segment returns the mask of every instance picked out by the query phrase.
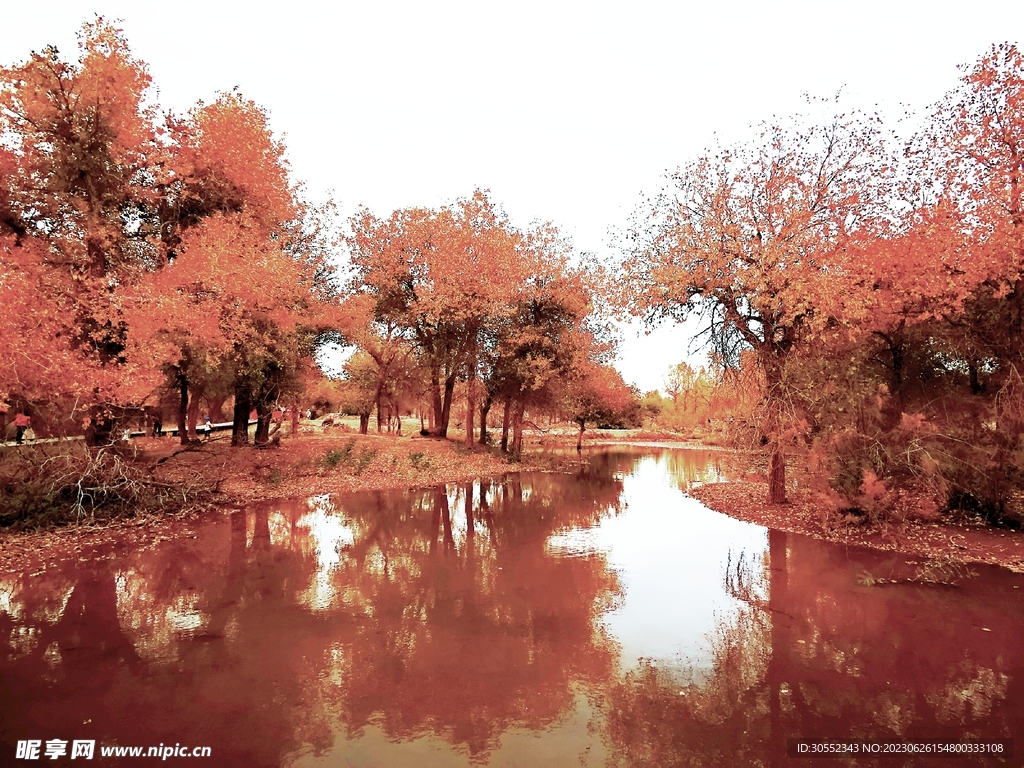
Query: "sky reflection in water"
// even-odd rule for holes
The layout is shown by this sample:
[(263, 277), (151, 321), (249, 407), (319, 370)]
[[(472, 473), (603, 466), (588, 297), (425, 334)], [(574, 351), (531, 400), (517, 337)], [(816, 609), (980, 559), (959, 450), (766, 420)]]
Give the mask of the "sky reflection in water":
[(0, 751), (12, 757), (17, 739), (84, 738), (125, 745), (199, 744), (213, 747), (215, 765), (664, 765), (791, 764), (784, 756), (786, 736), (875, 737), (1012, 737), (1019, 733), (1024, 710), (1021, 576), (989, 567), (945, 573), (959, 587), (912, 584), (926, 565), (878, 553), (854, 552), (747, 524), (711, 512), (684, 494), (688, 485), (727, 476), (720, 452), (618, 449), (592, 455), (576, 475), (528, 474), (439, 488), (263, 504), (206, 521), (187, 536), (140, 551), (111, 550), (107, 559), (51, 565), (41, 576), (14, 574), (0, 579)]

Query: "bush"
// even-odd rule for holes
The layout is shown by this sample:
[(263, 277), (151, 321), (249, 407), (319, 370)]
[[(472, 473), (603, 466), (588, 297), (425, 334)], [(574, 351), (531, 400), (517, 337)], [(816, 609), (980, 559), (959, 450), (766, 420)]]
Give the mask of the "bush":
[(839, 509), (863, 515), (870, 520), (886, 519), (901, 515), (902, 509), (896, 502), (896, 496), (917, 498), (920, 509), (934, 506), (952, 514), (981, 517), (992, 523), (1018, 528), (1024, 524), (1024, 499), (1020, 490), (1024, 487), (1024, 451), (1008, 451), (994, 432), (980, 433), (969, 424), (961, 425), (947, 421), (941, 434), (921, 415), (903, 414), (898, 424), (891, 429), (865, 435), (851, 429), (833, 436), (828, 445), (829, 485)]

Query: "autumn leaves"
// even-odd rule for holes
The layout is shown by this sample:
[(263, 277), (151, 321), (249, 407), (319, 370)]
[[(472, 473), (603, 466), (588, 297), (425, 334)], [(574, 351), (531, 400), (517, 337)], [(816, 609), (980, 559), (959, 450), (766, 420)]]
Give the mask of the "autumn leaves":
[[(561, 411), (585, 421), (596, 418), (602, 404), (608, 411), (628, 401), (629, 394), (619, 375), (600, 360), (603, 348), (588, 325), (592, 312), (593, 277), (573, 263), (571, 248), (551, 225), (538, 225), (526, 231), (517, 229), (480, 191), (441, 209), (404, 209), (383, 220), (366, 211), (357, 216), (348, 242), (352, 256), (351, 297), (346, 302), (354, 328), (345, 334), (370, 353), (375, 367), (374, 396), (378, 403), (390, 375), (390, 360), (414, 361), (420, 369), (420, 385), (411, 398), (429, 403), (430, 429), (439, 436), (447, 436), (456, 385), (461, 383), (466, 399), (466, 443), (474, 442), (474, 420), (479, 412), (481, 444), (487, 440), (486, 420), (493, 403), (503, 404), (503, 447), (518, 455), (522, 445), (522, 426), (526, 409)], [(580, 401), (578, 395), (596, 375), (602, 369), (601, 395), (608, 395), (600, 404)]]
[[(68, 62), (52, 48), (0, 73), (3, 181), (0, 185), (0, 246), (3, 250), (2, 288), (8, 311), (0, 322), (0, 334), (11, 353), (0, 362), (0, 395), (35, 403), (59, 415), (104, 417), (108, 405), (154, 404), (163, 388), (177, 392), (179, 436), (194, 436), (198, 402), (234, 402), (235, 444), (247, 442), (250, 411), (258, 413), (257, 443), (274, 403), (297, 403), (319, 342), (332, 337), (358, 347), (372, 369), (365, 403), (380, 410), (382, 396), (403, 382), (404, 409), (425, 402), (434, 434), (447, 435), (456, 385), (467, 403), (466, 441), (473, 441), (475, 416), (484, 421), (493, 403), (502, 403), (517, 453), (525, 408), (572, 404), (568, 393), (607, 363), (607, 345), (595, 341), (591, 326), (593, 284), (556, 230), (546, 224), (518, 231), (482, 192), (438, 209), (406, 209), (382, 220), (365, 211), (354, 217), (346, 243), (333, 231), (328, 209), (316, 210), (302, 200), (262, 109), (232, 91), (183, 115), (162, 115), (152, 102), (148, 73), (117, 29), (99, 20), (82, 28), (79, 60)], [(335, 261), (343, 244), (351, 255), (351, 280), (341, 287)], [(610, 368), (600, 378), (623, 398), (626, 387)], [(582, 419), (601, 412), (590, 403)]]
[[(710, 345), (724, 361), (738, 364), (740, 350), (752, 350), (765, 385), (761, 431), (770, 448), (770, 500), (785, 501), (784, 454), (795, 436), (831, 455), (834, 485), (854, 507), (868, 476), (894, 483), (923, 482), (947, 503), (971, 506), (1001, 515), (1022, 478), (1020, 387), (1024, 248), (1024, 59), (1013, 45), (996, 46), (965, 73), (960, 85), (937, 105), (918, 134), (903, 145), (885, 134), (878, 116), (838, 114), (824, 121), (765, 125), (754, 142), (702, 156), (671, 176), (666, 191), (634, 219), (625, 268), (629, 308), (648, 317), (703, 315)], [(920, 416), (909, 429), (904, 413)]]
[(3, 134), (0, 243), (3, 254), (2, 288), (8, 300), (0, 331), (11, 352), (0, 364), (0, 394), (48, 405), (53, 414), (101, 418), (108, 405), (153, 403), (156, 389), (166, 381), (181, 392), (180, 434), (185, 438), (189, 392), (227, 396), (263, 410), (286, 395), (310, 355), (319, 324), (332, 321), (331, 307), (325, 305), (326, 256), (318, 214), (302, 201), (289, 177), (283, 146), (271, 137), (264, 111), (236, 93), (223, 94), (212, 104), (199, 104), (185, 116), (161, 115), (149, 100), (149, 76), (119, 31), (99, 20), (82, 28), (79, 60), (67, 63), (52, 48), (31, 56), (25, 64), (0, 71), (0, 130)]

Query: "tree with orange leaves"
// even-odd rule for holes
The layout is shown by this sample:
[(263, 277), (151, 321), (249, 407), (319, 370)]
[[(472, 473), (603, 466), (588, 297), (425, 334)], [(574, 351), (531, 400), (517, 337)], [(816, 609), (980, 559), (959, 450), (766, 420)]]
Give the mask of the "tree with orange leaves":
[(283, 242), (267, 236), (243, 213), (211, 216), (184, 234), (175, 263), (153, 274), (140, 288), (140, 310), (131, 317), (134, 333), (151, 345), (154, 358), (199, 379), (207, 372), (226, 369), (233, 384), (235, 403), (233, 445), (246, 442), (250, 408), (257, 408), (257, 444), (265, 441), (272, 406), (300, 386), (303, 361), (311, 358), (316, 322), (310, 311), (316, 302), (309, 289), (311, 278), (304, 263), (283, 251)]
[(792, 402), (786, 379), (786, 366), (793, 349), (834, 321), (846, 281), (844, 255), (856, 238), (871, 236), (885, 209), (887, 154), (877, 119), (838, 115), (822, 125), (762, 126), (760, 142), (703, 156), (671, 175), (669, 188), (634, 218), (625, 266), (627, 303), (633, 312), (651, 322), (667, 317), (681, 320), (696, 312), (706, 321), (705, 341), (727, 361), (735, 361), (741, 348), (753, 349), (765, 382), (762, 428), (769, 450), (769, 498), (774, 504), (786, 501), (784, 445), (786, 413)]
[(505, 312), (495, 318), (484, 335), (481, 360), (486, 396), (481, 414), (481, 442), (485, 442), (486, 413), (493, 401), (504, 402), (501, 446), (517, 456), (522, 451), (522, 427), (527, 408), (554, 411), (564, 410), (566, 392), (581, 384), (590, 369), (608, 360), (613, 350), (611, 344), (595, 341), (592, 296), (596, 270), (571, 266), (569, 246), (552, 227), (541, 227), (528, 233), (524, 241), (529, 274), (514, 291)]
[[(963, 67), (961, 82), (933, 107), (927, 123), (907, 147), (909, 208), (901, 218), (899, 236), (869, 246), (865, 263), (876, 276), (866, 282), (874, 288), (864, 293), (874, 307), (866, 312), (864, 328), (883, 342), (879, 357), (890, 365), (887, 383), (892, 402), (882, 421), (897, 436), (908, 422), (904, 410), (927, 422), (928, 463), (940, 477), (948, 505), (981, 511), (997, 519), (1006, 519), (1016, 489), (1024, 485), (1024, 296), (1024, 57), (1014, 44), (1005, 43), (993, 46), (974, 63)], [(913, 381), (918, 400), (905, 408), (907, 382)], [(886, 297), (884, 303), (870, 300), (879, 294)]]
[[(921, 216), (941, 211), (946, 228), (962, 242), (962, 270), (971, 293), (965, 307), (969, 320), (967, 329), (975, 366), (984, 358), (991, 360), (989, 378), (994, 389), (1007, 390), (1003, 400), (1022, 402), (1021, 372), (1024, 368), (1024, 163), (1024, 55), (1014, 44), (995, 45), (973, 65), (965, 67), (961, 83), (936, 105), (925, 128), (910, 145), (910, 156), (918, 160), (917, 175), (922, 192)], [(950, 252), (944, 240), (929, 239), (936, 262)], [(1024, 430), (1024, 414), (1013, 414), (1009, 408), (1000, 420), (1017, 424), (1012, 431)]]
[(593, 310), (591, 296), (598, 274), (569, 266), (574, 255), (570, 244), (551, 224), (540, 224), (524, 231), (515, 228), (482, 192), (437, 210), (405, 209), (382, 221), (365, 210), (353, 220), (349, 242), (354, 270), (351, 305), (373, 310), (363, 322), (370, 330), (345, 332), (371, 355), (378, 365), (378, 393), (388, 373), (387, 355), (403, 355), (414, 346), (423, 368), (429, 371), (434, 433), (446, 436), (456, 382), (466, 382), (466, 443), (474, 443), (475, 416), (479, 405), (482, 442), (486, 440), (486, 417), (494, 401), (505, 401), (502, 448), (506, 448), (509, 427), (513, 430), (512, 453), (520, 451), (523, 417), (527, 407), (556, 407), (556, 379), (575, 380), (598, 347), (588, 323)]
[(384, 315), (379, 318), (374, 315), (374, 298), (368, 293), (356, 293), (347, 298), (342, 306), (345, 317), (343, 326), (339, 329), (347, 342), (356, 346), (363, 354), (354, 367), (345, 366), (349, 376), (358, 380), (360, 393), (358, 413), (360, 417), (360, 433), (367, 434), (370, 414), (376, 407), (378, 432), (381, 431), (381, 402), (389, 381), (413, 360), (415, 351), (413, 343), (407, 337), (406, 330), (395, 317)]
[[(283, 145), (272, 137), (264, 110), (235, 92), (221, 95), (213, 104), (200, 104), (184, 119), (169, 118), (168, 143), (156, 178), (159, 194), (158, 219), (161, 242), (168, 262), (196, 259), (196, 250), (185, 256), (183, 246), (191, 230), (202, 227), (211, 217), (226, 216), (246, 231), (248, 246), (238, 253), (252, 253), (257, 238), (284, 260), (278, 267), (287, 272), (289, 259), (284, 249), (295, 244), (295, 235), (306, 212), (290, 183)], [(183, 442), (195, 437), (196, 403), (211, 379), (223, 378), (224, 354), (206, 341), (196, 345), (195, 338), (202, 335), (195, 324), (180, 322), (190, 313), (183, 311), (178, 318), (165, 315), (162, 342), (177, 337), (180, 346), (167, 352), (162, 366), (171, 382), (180, 392), (179, 435)], [(284, 300), (289, 287), (282, 289), (278, 276), (264, 272), (270, 263), (265, 257), (250, 264), (246, 278), (230, 287), (242, 293), (248, 290)], [(252, 389), (240, 383), (248, 378), (231, 374), (236, 402), (234, 443), (246, 442), (250, 399), (242, 390)], [(200, 248), (199, 266), (208, 281), (218, 280), (219, 262), (209, 257), (219, 249)], [(221, 344), (241, 343), (226, 326), (217, 326), (228, 335), (219, 336)], [(197, 283), (193, 306), (201, 306), (209, 297)], [(308, 273), (301, 284), (308, 289), (315, 280)], [(249, 344), (238, 353), (252, 353), (256, 348)], [(303, 260), (303, 254), (292, 253), (293, 259)], [(175, 290), (188, 293), (181, 284)], [(195, 271), (190, 263), (184, 269)]]
[(616, 369), (609, 365), (604, 365), (591, 361), (585, 361), (576, 369), (574, 378), (563, 381), (558, 405), (569, 419), (579, 426), (576, 448), (578, 452), (582, 450), (582, 441), (587, 423), (615, 422), (633, 401), (633, 394)]
[[(440, 438), (447, 435), (455, 383), (462, 377), (467, 383), (470, 415), (475, 411), (480, 333), (490, 317), (503, 310), (514, 287), (525, 277), (516, 251), (519, 236), (483, 192), (477, 191), (472, 197), (438, 209), (403, 209), (383, 221), (364, 210), (353, 219), (349, 243), (354, 271), (351, 287), (354, 293), (366, 293), (373, 298), (375, 321), (403, 329), (406, 339), (417, 346), (429, 374), (435, 431)], [(473, 440), (472, 417), (467, 426), (467, 440)]]
[[(0, 254), (0, 289), (11, 313), (0, 323), (0, 341), (13, 352), (0, 364), (0, 394), (29, 400), (67, 399), (69, 409), (84, 407), (98, 415), (111, 404), (138, 405), (168, 377), (181, 394), (180, 435), (186, 440), (186, 405), (191, 402), (193, 435), (198, 391), (228, 371), (237, 402), (261, 404), (307, 359), (318, 330), (337, 323), (327, 260), (329, 245), (320, 212), (302, 203), (289, 177), (283, 145), (270, 134), (265, 111), (233, 91), (159, 127), (155, 107), (147, 101), (149, 77), (119, 30), (99, 19), (82, 27), (79, 60), (67, 63), (50, 47), (20, 65), (0, 70)], [(325, 317), (313, 319), (307, 309), (319, 302)]]
[(119, 288), (158, 262), (159, 249), (148, 235), (147, 226), (153, 211), (151, 177), (145, 172), (147, 158), (158, 151), (152, 106), (146, 101), (150, 79), (144, 65), (132, 57), (121, 32), (99, 19), (82, 27), (78, 62), (64, 62), (53, 47), (34, 54), (23, 64), (0, 69), (0, 130), (6, 146), (0, 155), (4, 179), (0, 186), (0, 238), (4, 239), (3, 289), (18, 295), (7, 307), (12, 314), (3, 330), (3, 345), (21, 351), (6, 364), (0, 389), (33, 399), (49, 399), (62, 394), (78, 405), (139, 399), (154, 383), (149, 371), (135, 366), (126, 357), (127, 332)]

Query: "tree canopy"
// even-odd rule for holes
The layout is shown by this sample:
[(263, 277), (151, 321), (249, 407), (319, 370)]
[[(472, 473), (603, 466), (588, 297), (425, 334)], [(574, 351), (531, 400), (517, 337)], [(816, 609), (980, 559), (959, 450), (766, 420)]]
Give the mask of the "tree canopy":
[(82, 27), (78, 60), (66, 62), (53, 47), (32, 55), (25, 63), (0, 70), (0, 166), (0, 251), (3, 255), (0, 289), (8, 301), (0, 333), (11, 352), (0, 365), (0, 395), (100, 419), (109, 406), (138, 406), (150, 399), (165, 380), (181, 390), (180, 434), (186, 440), (185, 416), (189, 386), (199, 390), (225, 380), (235, 396), (260, 407), (283, 394), (283, 383), (309, 358), (317, 331), (338, 320), (324, 283), (329, 274), (315, 212), (302, 199), (290, 176), (283, 145), (272, 136), (263, 110), (237, 92), (223, 93), (212, 104), (200, 104), (184, 117), (159, 113), (145, 65), (133, 57), (121, 31), (100, 18)]

